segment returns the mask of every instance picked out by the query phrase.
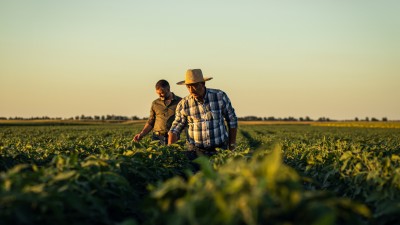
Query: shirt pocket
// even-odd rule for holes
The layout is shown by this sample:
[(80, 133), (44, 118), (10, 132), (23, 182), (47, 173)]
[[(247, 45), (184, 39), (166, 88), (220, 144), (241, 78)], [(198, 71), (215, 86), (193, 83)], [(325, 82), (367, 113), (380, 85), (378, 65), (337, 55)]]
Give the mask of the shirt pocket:
[(190, 115), (192, 116), (188, 116), (188, 122), (189, 124), (198, 123), (202, 121), (202, 119), (200, 115)]

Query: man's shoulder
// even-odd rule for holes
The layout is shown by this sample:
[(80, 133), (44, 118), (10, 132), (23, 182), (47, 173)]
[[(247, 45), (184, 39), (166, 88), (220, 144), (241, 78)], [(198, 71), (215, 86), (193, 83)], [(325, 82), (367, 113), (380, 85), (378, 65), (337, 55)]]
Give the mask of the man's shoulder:
[(226, 95), (225, 92), (219, 89), (208, 88), (207, 90), (208, 94), (217, 95)]
[(180, 100), (183, 98), (179, 96), (172, 92), (173, 96), (173, 99), (176, 100)]
[(152, 101), (152, 103), (153, 105), (161, 101), (163, 101), (159, 98), (155, 99)]
[(224, 91), (219, 89), (211, 88), (207, 88), (208, 91), (212, 93), (224, 93)]
[(185, 96), (181, 99), (184, 101), (187, 101), (192, 97), (189, 95)]
[(186, 107), (188, 106), (190, 101), (193, 101), (191, 96), (189, 95), (186, 96), (180, 99), (179, 103), (177, 104), (184, 106), (182, 107)]
[(190, 101), (190, 96), (188, 96), (190, 95), (186, 96), (182, 98), (181, 99), (179, 102), (179, 104), (183, 105), (188, 104), (186, 103)]

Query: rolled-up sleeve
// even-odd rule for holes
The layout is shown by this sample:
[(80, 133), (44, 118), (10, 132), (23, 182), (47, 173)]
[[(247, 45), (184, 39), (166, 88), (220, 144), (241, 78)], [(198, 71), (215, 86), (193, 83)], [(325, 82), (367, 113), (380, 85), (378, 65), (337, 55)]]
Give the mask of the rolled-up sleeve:
[(177, 106), (175, 114), (175, 120), (174, 120), (170, 129), (169, 132), (171, 132), (177, 135), (179, 135), (185, 127), (187, 123), (187, 117), (185, 111), (184, 102), (182, 99)]
[(223, 109), (224, 117), (230, 129), (231, 128), (237, 128), (238, 126), (238, 122), (236, 114), (234, 109), (229, 98), (226, 93), (223, 92), (222, 99), (224, 108)]

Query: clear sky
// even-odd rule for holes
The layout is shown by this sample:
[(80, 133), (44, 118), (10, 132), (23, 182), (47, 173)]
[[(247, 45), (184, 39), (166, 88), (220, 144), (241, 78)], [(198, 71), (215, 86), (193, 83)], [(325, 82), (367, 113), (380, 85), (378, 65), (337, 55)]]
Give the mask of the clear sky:
[(20, 116), (24, 117), (39, 116), (62, 117), (105, 115), (109, 114), (144, 117), (148, 116), (151, 103), (157, 96), (153, 85), (160, 79), (168, 80), (174, 93), (181, 96), (188, 95), (187, 89), (175, 83), (182, 80), (188, 68), (201, 68), (205, 76), (214, 78), (206, 83), (207, 87), (224, 90), (229, 96), (238, 116), (310, 117), (314, 119), (327, 116), (332, 119), (377, 118), (400, 119), (400, 1), (396, 0), (278, 0), (274, 1), (262, 0), (208, 0), (196, 1), (190, 0), (148, 1), (130, 0), (111, 1), (97, 0), (39, 0), (0, 0), (0, 117)]

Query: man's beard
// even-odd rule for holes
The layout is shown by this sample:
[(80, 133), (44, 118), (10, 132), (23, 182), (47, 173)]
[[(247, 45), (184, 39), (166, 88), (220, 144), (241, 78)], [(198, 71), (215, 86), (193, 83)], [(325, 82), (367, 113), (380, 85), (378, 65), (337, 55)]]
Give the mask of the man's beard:
[(170, 99), (168, 98), (172, 95), (170, 94), (164, 96), (160, 96), (160, 99), (164, 101), (165, 100)]

